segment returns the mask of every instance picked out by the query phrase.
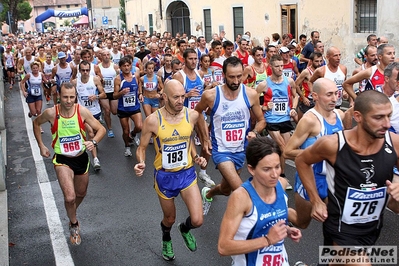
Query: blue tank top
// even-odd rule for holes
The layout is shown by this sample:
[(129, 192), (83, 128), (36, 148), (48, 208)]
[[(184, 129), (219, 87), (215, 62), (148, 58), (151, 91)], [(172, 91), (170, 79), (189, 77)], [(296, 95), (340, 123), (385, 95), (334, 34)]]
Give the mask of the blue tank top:
[(152, 80), (149, 80), (146, 74), (145, 76), (144, 74), (143, 79), (143, 86), (146, 91), (153, 91), (158, 89), (158, 80), (156, 75), (153, 75)]
[(183, 70), (180, 70), (180, 74), (181, 73), (183, 77), (184, 83), (183, 85), (186, 92), (187, 93), (191, 91), (192, 89), (196, 89), (200, 91), (200, 96), (197, 96), (186, 98), (183, 105), (193, 110), (195, 106), (199, 101), (203, 92), (203, 81), (196, 69), (195, 71), (196, 75), (196, 79), (194, 80), (190, 80)]
[(129, 88), (130, 92), (124, 95), (120, 98), (118, 100), (118, 110), (127, 112), (131, 112), (136, 111), (140, 109), (140, 103), (138, 100), (138, 86), (137, 81), (135, 76), (133, 76), (132, 80), (129, 82), (125, 80), (122, 73), (120, 73), (121, 83), (120, 87), (120, 91), (124, 89), (125, 88)]
[[(315, 141), (321, 137), (325, 135), (331, 135), (339, 131), (343, 130), (343, 127), (341, 119), (339, 114), (337, 110), (332, 110), (335, 112), (336, 118), (336, 123), (333, 125), (329, 124), (320, 113), (319, 113), (313, 108), (308, 111), (313, 113), (318, 119), (320, 123), (321, 127), (320, 133), (316, 136), (312, 136), (312, 137), (306, 139), (304, 143), (299, 148), (304, 149), (314, 144)], [(315, 176), (315, 178), (325, 178), (326, 172), (325, 160), (317, 163), (313, 164), (313, 169)]]
[(268, 87), (265, 97), (265, 101), (269, 101), (269, 99), (273, 102), (273, 106), (272, 110), (267, 111), (264, 116), (267, 123), (280, 123), (290, 121), (290, 97), (291, 95), (290, 90), (291, 88), (288, 80), (283, 74), (283, 82), (279, 83), (274, 83), (269, 76), (266, 80)]
[[(245, 240), (258, 238), (268, 234), (270, 228), (278, 222), (282, 220), (286, 222), (288, 221), (288, 208), (287, 204), (288, 198), (279, 181), (275, 188), (276, 198), (275, 202), (271, 204), (265, 203), (260, 197), (250, 182), (254, 179), (252, 177), (242, 184), (242, 186), (248, 193), (252, 201), (252, 210), (242, 219), (234, 239), (239, 240)], [(288, 259), (284, 244), (284, 240), (283, 240), (273, 245), (245, 254), (235, 256), (231, 256), (235, 265), (264, 265), (263, 261), (278, 261), (282, 263), (278, 265), (288, 265)]]

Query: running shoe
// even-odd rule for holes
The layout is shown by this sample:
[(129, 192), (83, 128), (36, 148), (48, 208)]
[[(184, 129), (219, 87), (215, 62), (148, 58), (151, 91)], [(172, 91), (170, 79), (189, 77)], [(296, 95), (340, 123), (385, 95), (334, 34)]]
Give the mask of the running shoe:
[(114, 138), (115, 136), (112, 129), (111, 128), (108, 132), (108, 138)]
[(210, 199), (207, 198), (206, 195), (210, 189), (211, 188), (205, 187), (201, 190), (202, 201), (203, 207), (203, 215), (207, 215), (211, 206), (213, 200), (212, 198)]
[(93, 159), (93, 167), (95, 171), (97, 171), (101, 170), (101, 167), (99, 159), (97, 157)]
[(133, 139), (133, 140), (137, 147), (138, 146), (140, 145), (140, 140), (138, 136), (136, 135)]
[(131, 157), (132, 155), (130, 148), (131, 147), (126, 147), (125, 149), (124, 156), (127, 157)]
[(200, 140), (198, 136), (195, 136), (194, 138), (194, 142), (196, 146), (200, 146), (201, 145)]
[(199, 172), (198, 175), (198, 179), (205, 184), (206, 187), (210, 187), (215, 186), (215, 183), (207, 173)]
[(72, 245), (80, 245), (81, 243), (80, 228), (79, 224), (76, 226), (72, 226), (71, 222), (69, 225), (70, 237), (70, 241)]
[(140, 140), (138, 136), (136, 135), (138, 134), (134, 134), (132, 130), (129, 135), (130, 135), (131, 143), (132, 144), (136, 144), (134, 145), (139, 146), (140, 144)]
[(197, 250), (197, 246), (195, 237), (194, 237), (190, 231), (185, 233), (186, 232), (182, 232), (181, 228), (182, 224), (181, 223), (178, 225), (178, 229), (182, 236), (186, 246), (189, 250), (193, 252)]
[(162, 241), (162, 256), (164, 260), (169, 261), (173, 260), (175, 259), (175, 255), (173, 249), (172, 242), (171, 240), (169, 241)]

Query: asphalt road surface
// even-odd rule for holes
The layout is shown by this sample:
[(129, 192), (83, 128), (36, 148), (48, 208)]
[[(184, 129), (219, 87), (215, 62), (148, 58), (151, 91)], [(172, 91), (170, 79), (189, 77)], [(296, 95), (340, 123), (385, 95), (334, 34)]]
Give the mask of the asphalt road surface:
[[(97, 266), (104, 265), (231, 265), (231, 257), (221, 257), (217, 251), (217, 244), (220, 224), (228, 198), (223, 196), (216, 197), (202, 227), (192, 231), (197, 240), (198, 249), (195, 253), (187, 250), (177, 228), (177, 223), (185, 220), (188, 214), (185, 205), (179, 196), (175, 201), (177, 208), (177, 221), (171, 232), (176, 259), (171, 262), (163, 261), (161, 254), (161, 233), (160, 224), (162, 214), (153, 185), (153, 170), (154, 150), (151, 144), (148, 148), (146, 159), (147, 168), (142, 178), (135, 177), (133, 169), (135, 157), (124, 157), (124, 146), (121, 135), (121, 128), (117, 117), (111, 118), (116, 138), (105, 138), (99, 145), (99, 157), (102, 168), (97, 174), (90, 168), (90, 181), (87, 196), (78, 210), (78, 218), (81, 224), (82, 245), (73, 247), (69, 243), (68, 220), (63, 203), (63, 196), (56, 179), (54, 170), (50, 159), (41, 160), (30, 128), (31, 121), (27, 117), (27, 105), (22, 101), (19, 91), (15, 89), (6, 93), (7, 150), (8, 156), (7, 181), (9, 212), (10, 265), (93, 265)], [(320, 223), (313, 221), (307, 230), (302, 230), (303, 237), (299, 245), (288, 239), (285, 243), (291, 266), (300, 259), (309, 265), (316, 265), (318, 260), (318, 249), (322, 242), (322, 232)], [(378, 244), (383, 245), (397, 245), (399, 240), (398, 219), (395, 214), (386, 211), (384, 228)], [(221, 177), (211, 161), (208, 167), (208, 172), (216, 182), (220, 182)], [(50, 124), (42, 126), (45, 131), (42, 138), (49, 148), (51, 139)], [(293, 185), (294, 167), (287, 165), (286, 174)], [(293, 206), (293, 191), (288, 191), (290, 205)], [(243, 180), (249, 177), (246, 168), (241, 175)], [(133, 154), (136, 148), (132, 146)]]

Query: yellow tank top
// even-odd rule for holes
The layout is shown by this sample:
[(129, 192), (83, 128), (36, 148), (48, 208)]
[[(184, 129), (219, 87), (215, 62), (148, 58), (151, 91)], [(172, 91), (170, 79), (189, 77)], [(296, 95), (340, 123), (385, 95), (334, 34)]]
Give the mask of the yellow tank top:
[(60, 154), (72, 157), (76, 156), (87, 148), (82, 144), (86, 139), (86, 135), (84, 123), (80, 115), (79, 106), (78, 104), (75, 104), (75, 111), (72, 117), (63, 117), (59, 112), (59, 105), (55, 106), (56, 113), (56, 117), (54, 121), (51, 129), (52, 133), (52, 146), (56, 154)]
[(187, 168), (189, 168), (194, 164), (191, 155), (191, 144), (190, 139), (193, 129), (189, 120), (189, 111), (185, 106), (183, 110), (185, 114), (184, 118), (177, 124), (169, 124), (163, 117), (159, 109), (157, 112), (159, 124), (157, 137), (155, 137), (154, 146), (156, 154), (154, 164), (155, 170), (165, 170), (171, 172), (175, 172)]

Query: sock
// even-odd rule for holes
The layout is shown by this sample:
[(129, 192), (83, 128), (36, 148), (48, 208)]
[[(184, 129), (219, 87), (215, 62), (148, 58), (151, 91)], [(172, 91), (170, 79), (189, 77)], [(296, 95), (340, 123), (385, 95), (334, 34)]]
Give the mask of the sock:
[(161, 227), (163, 235), (162, 236), (162, 241), (171, 241), (170, 230), (171, 232), (171, 227), (166, 227), (161, 221)]
[(193, 226), (191, 222), (191, 218), (192, 217), (188, 216), (185, 222), (181, 224), (180, 229), (183, 233), (187, 233), (190, 230), (195, 228), (197, 228)]
[(72, 223), (71, 221), (71, 227), (77, 227), (79, 224), (77, 220), (76, 223)]
[(200, 169), (200, 173), (202, 173), (206, 174), (206, 169)]

